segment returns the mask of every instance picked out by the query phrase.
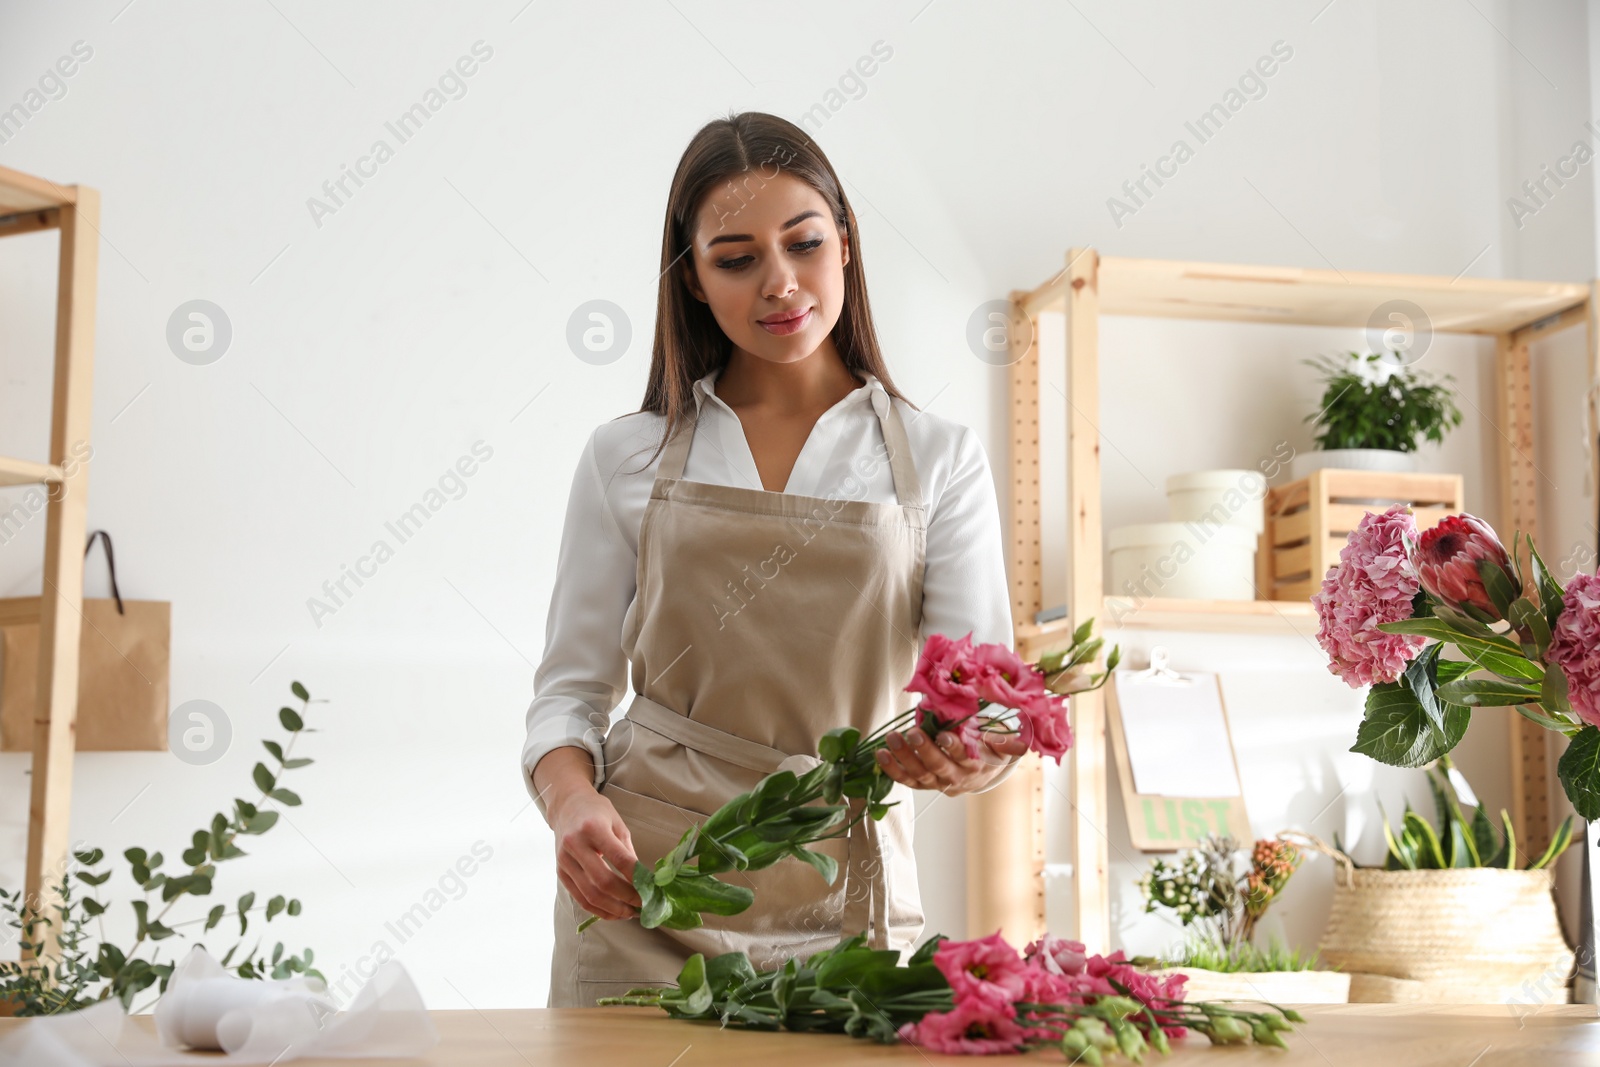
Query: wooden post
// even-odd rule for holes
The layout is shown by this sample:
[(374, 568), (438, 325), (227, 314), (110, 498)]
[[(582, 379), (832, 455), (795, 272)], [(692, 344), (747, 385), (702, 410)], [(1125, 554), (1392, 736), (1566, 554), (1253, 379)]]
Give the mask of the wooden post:
[[(1094, 616), (1097, 633), (1104, 633), (1110, 621), (1104, 617), (1101, 481), (1100, 477), (1098, 340), (1099, 296), (1099, 256), (1093, 249), (1069, 249), (1066, 334), (1068, 377), (1068, 486), (1069, 618), (1075, 626)], [(1097, 690), (1072, 697), (1073, 746), (1071, 750), (1071, 846), (1075, 933), (1091, 952), (1110, 952), (1108, 851), (1107, 750), (1103, 693)]]
[[(1496, 336), (1495, 373), (1496, 388), (1495, 423), (1500, 480), (1499, 529), (1508, 539), (1516, 531), (1537, 539), (1537, 473), (1534, 460), (1529, 342), (1525, 336), (1502, 334)], [(1548, 844), (1552, 830), (1546, 729), (1519, 715), (1507, 716), (1512, 777), (1512, 819), (1519, 844), (1529, 858), (1539, 856)]]
[[(1018, 948), (1044, 930), (1043, 835), (1043, 773), (1038, 757), (1029, 754), (1005, 782), (991, 790), (967, 798), (967, 936), (983, 937), (999, 930)], [(1022, 293), (1012, 293), (1014, 320), (1008, 332), (1013, 347), (1009, 391), (1011, 416), (1010, 465), (1011, 472), (1010, 567), (1014, 625), (1031, 624), (1042, 606), (1041, 491), (1039, 464), (1040, 359), (1036, 316), (1025, 304)]]
[[(38, 674), (25, 890), (29, 901), (38, 902), (48, 913), (68, 861), (73, 760), (74, 756), (88, 472), (88, 464), (77, 459), (76, 448), (90, 439), (100, 199), (97, 190), (77, 186), (75, 202), (61, 206), (57, 321), (49, 463), (63, 469), (62, 481), (48, 486), (52, 494), (47, 509), (46, 547), (40, 614), (40, 661)], [(58, 926), (47, 927), (43, 956), (54, 955)]]

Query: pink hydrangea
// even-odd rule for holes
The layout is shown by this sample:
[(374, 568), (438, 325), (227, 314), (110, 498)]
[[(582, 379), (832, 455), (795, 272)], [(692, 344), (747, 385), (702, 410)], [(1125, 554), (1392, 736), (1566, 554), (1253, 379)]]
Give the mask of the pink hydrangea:
[(1567, 584), (1563, 601), (1564, 607), (1555, 627), (1547, 653), (1547, 661), (1562, 670), (1567, 683), (1569, 701), (1575, 713), (1586, 723), (1600, 727), (1600, 576), (1580, 573)]
[(1396, 681), (1427, 641), (1421, 636), (1385, 633), (1377, 628), (1380, 624), (1412, 617), (1412, 602), (1421, 584), (1408, 550), (1417, 538), (1417, 527), (1408, 506), (1396, 504), (1383, 512), (1366, 513), (1340, 553), (1340, 562), (1329, 569), (1319, 592), (1311, 598), (1319, 618), (1318, 642), (1330, 658), (1329, 669), (1353, 687)]
[(1022, 1051), (1028, 1035), (1015, 1019), (997, 1006), (979, 1001), (958, 1002), (951, 1011), (929, 1013), (916, 1023), (905, 1023), (897, 1032), (901, 1040), (938, 1053), (961, 1055), (981, 1055)]

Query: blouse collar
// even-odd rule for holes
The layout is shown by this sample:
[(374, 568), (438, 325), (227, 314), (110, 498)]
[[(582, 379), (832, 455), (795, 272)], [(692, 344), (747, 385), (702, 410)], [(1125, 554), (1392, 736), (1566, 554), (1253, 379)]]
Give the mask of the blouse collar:
[[(857, 373), (865, 380), (866, 384), (855, 389), (843, 399), (847, 405), (870, 401), (880, 416), (886, 415), (890, 399), (886, 390), (877, 376), (869, 371), (863, 370)], [(735, 414), (721, 398), (716, 396), (712, 387), (724, 368), (718, 367), (694, 382), (693, 388), (697, 414), (702, 410), (708, 398), (730, 414)]]

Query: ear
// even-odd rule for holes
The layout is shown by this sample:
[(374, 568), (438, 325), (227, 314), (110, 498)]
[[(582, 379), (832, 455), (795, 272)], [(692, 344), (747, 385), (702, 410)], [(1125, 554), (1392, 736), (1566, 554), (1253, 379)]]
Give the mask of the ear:
[(848, 265), (850, 259), (849, 232), (840, 233), (840, 239), (842, 259), (841, 266)]

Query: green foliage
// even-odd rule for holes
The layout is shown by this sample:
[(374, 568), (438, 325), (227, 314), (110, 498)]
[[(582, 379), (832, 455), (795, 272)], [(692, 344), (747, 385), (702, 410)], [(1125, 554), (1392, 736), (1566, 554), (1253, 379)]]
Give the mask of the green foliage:
[(1453, 391), (1446, 383), (1454, 380), (1449, 374), (1437, 380), (1426, 373), (1400, 364), (1398, 351), (1392, 360), (1383, 354), (1350, 352), (1340, 357), (1323, 357), (1301, 361), (1322, 371), (1324, 390), (1318, 412), (1305, 418), (1319, 428), (1314, 438), (1319, 449), (1371, 448), (1413, 452), (1422, 439), (1440, 443), (1447, 431), (1462, 424), (1462, 414), (1455, 404)]
[[(230, 813), (219, 812), (194, 833), (180, 857), (185, 870), (163, 872), (164, 854), (130, 846), (123, 855), (131, 879), (143, 897), (127, 902), (135, 920), (135, 939), (125, 949), (106, 940), (99, 920), (113, 905), (97, 896), (77, 897), (73, 891), (74, 881), (97, 891), (112, 876), (102, 849), (78, 850), (45, 904), (25, 898), (24, 892), (0, 890), (0, 908), (18, 934), (23, 955), (32, 959), (0, 962), (0, 1000), (10, 999), (19, 1016), (78, 1010), (114, 996), (130, 1011), (136, 994), (154, 985), (164, 993), (177, 960), (160, 961), (160, 942), (186, 939), (184, 928), (200, 924), (200, 934), (218, 927), (230, 914), (239, 920), (239, 940), (219, 960), (242, 978), (285, 978), (297, 973), (324, 977), (312, 966), (313, 951), (288, 955), (279, 941), (268, 956), (259, 955), (260, 940), (232, 965), (254, 913), (264, 923), (281, 914), (299, 915), (302, 902), (276, 894), (258, 909), (254, 892), (243, 893), (231, 914), (226, 904), (217, 904), (198, 917), (169, 922), (169, 913), (186, 899), (211, 896), (217, 863), (248, 854), (235, 843), (240, 837), (264, 834), (276, 824), (278, 812), (260, 807), (268, 801), (297, 805), (300, 797), (276, 785), (286, 771), (311, 764), (311, 759), (288, 757), (299, 734), (306, 731), (303, 714), (284, 707), (278, 718), (290, 735), (286, 746), (270, 740), (262, 742), (277, 764), (276, 773), (258, 762), (251, 775), (261, 794), (253, 802), (237, 798)], [(312, 698), (298, 681), (290, 689), (307, 707)], [(85, 927), (93, 919), (102, 937), (93, 946)]]
[(1166, 967), (1187, 967), (1227, 973), (1249, 973), (1312, 970), (1318, 970), (1319, 955), (1316, 951), (1306, 954), (1286, 946), (1276, 939), (1271, 940), (1265, 950), (1248, 941), (1230, 948), (1212, 937), (1199, 936), (1189, 939), (1175, 957), (1170, 959), (1135, 957), (1134, 962)]
[[(1385, 816), (1384, 829), (1388, 850), (1384, 868), (1388, 870), (1492, 867), (1516, 870), (1520, 856), (1510, 816), (1503, 808), (1499, 813), (1503, 832), (1495, 826), (1480, 802), (1469, 819), (1464, 813), (1457, 792), (1448, 775), (1453, 766), (1448, 756), (1442, 756), (1427, 773), (1438, 819), (1437, 828), (1407, 804), (1398, 833)], [(1550, 865), (1572, 843), (1573, 821), (1570, 815), (1559, 826), (1543, 856), (1525, 859), (1522, 869), (1541, 869)]]

